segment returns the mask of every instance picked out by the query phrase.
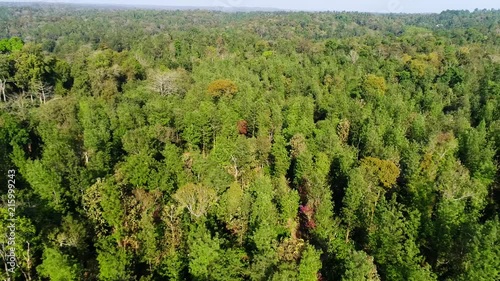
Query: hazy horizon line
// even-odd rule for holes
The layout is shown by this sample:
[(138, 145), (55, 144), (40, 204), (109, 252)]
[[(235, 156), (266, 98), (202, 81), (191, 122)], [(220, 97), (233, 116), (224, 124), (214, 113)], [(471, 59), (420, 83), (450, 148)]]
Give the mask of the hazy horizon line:
[(178, 8), (184, 10), (199, 10), (234, 11), (245, 11), (250, 12), (254, 11), (283, 12), (334, 12), (357, 13), (380, 14), (438, 14), (447, 11), (464, 11), (473, 12), (477, 10), (481, 11), (485, 10), (489, 11), (494, 10), (500, 10), (493, 8), (475, 8), (474, 10), (468, 9), (449, 9), (433, 12), (381, 12), (371, 11), (349, 10), (314, 9), (301, 9), (285, 8), (271, 7), (249, 6), (245, 6), (203, 5), (205, 6), (197, 5), (160, 4), (152, 3), (118, 3), (94, 2), (94, 0), (86, 1), (88, 0), (27, 0), (11, 1), (0, 0), (0, 4), (24, 4), (28, 5), (33, 4), (37, 5), (44, 4), (48, 4), (55, 5), (59, 4), (66, 5), (93, 6), (100, 6), (105, 7), (109, 6), (133, 8), (165, 8), (174, 9)]

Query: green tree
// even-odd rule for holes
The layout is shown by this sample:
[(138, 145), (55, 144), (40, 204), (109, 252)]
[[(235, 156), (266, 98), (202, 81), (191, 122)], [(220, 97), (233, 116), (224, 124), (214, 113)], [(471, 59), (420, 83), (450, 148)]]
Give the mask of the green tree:
[(119, 247), (114, 243), (112, 238), (108, 237), (99, 240), (99, 244), (98, 253), (97, 259), (99, 263), (99, 278), (102, 280), (112, 281), (113, 280), (126, 280), (131, 278), (130, 267), (131, 262), (131, 258), (125, 249), (121, 247)]
[(308, 245), (302, 254), (299, 267), (299, 273), (298, 280), (303, 281), (314, 281), (318, 279), (318, 273), (322, 266), (321, 262), (320, 257), (321, 252), (317, 251), (312, 245)]
[(49, 248), (45, 248), (43, 256), (43, 263), (38, 266), (37, 270), (42, 277), (50, 278), (50, 280), (65, 281), (77, 280), (81, 280), (81, 270), (79, 265), (69, 257), (61, 253), (57, 249)]

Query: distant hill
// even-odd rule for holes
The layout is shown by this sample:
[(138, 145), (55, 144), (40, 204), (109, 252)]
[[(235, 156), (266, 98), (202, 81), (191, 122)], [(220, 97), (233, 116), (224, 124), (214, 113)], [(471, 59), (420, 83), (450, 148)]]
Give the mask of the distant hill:
[(53, 2), (0, 2), (0, 6), (17, 7), (52, 7), (56, 6), (77, 7), (82, 8), (103, 9), (124, 10), (133, 9), (156, 10), (166, 10), (170, 11), (181, 10), (185, 11), (188, 10), (207, 10), (211, 11), (234, 12), (272, 12), (285, 11), (285, 10), (274, 8), (252, 7), (241, 7), (219, 6), (179, 6), (157, 5), (111, 4), (89, 3)]

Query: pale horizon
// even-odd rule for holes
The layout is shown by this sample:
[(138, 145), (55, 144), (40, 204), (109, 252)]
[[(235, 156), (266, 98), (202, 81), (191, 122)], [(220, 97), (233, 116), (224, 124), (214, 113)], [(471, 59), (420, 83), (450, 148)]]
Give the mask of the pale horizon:
[(485, 0), (471, 1), (460, 0), (455, 2), (443, 1), (436, 1), (424, 0), (419, 2), (406, 0), (374, 0), (376, 1), (363, 0), (344, 2), (346, 1), (321, 1), (317, 0), (303, 1), (293, 1), (279, 0), (275, 1), (255, 0), (188, 0), (184, 1), (178, 0), (163, 1), (157, 0), (131, 0), (127, 1), (113, 0), (40, 0), (0, 0), (0, 2), (31, 2), (89, 4), (137, 5), (138, 6), (171, 6), (194, 7), (216, 7), (239, 8), (272, 8), (286, 10), (319, 11), (353, 11), (364, 12), (387, 13), (438, 13), (447, 10), (467, 10), (472, 11), (476, 9), (500, 9), (500, 2), (494, 3)]

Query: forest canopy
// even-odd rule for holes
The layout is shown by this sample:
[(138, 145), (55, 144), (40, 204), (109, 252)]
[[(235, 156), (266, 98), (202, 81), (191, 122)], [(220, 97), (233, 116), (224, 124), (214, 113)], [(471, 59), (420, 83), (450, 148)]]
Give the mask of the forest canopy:
[[(170, 11), (106, 8), (60, 5), (0, 5), (0, 180), (2, 204), (0, 218), (2, 278), (14, 280), (307, 280), (500, 280), (500, 10), (446, 11), (439, 14), (398, 14), (274, 12), (228, 13), (209, 11)], [(17, 256), (15, 270), (8, 271), (11, 252)], [(15, 216), (15, 243), (9, 241)]]

